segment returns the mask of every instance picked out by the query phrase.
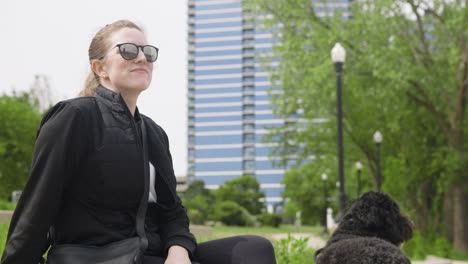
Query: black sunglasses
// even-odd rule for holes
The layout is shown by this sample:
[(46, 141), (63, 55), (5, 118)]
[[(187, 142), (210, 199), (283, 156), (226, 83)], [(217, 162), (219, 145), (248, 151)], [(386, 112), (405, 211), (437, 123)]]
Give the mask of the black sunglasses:
[(126, 60), (132, 60), (138, 57), (139, 52), (140, 48), (148, 62), (154, 62), (157, 60), (158, 56), (159, 49), (158, 48), (151, 45), (138, 45), (131, 43), (122, 43), (116, 45), (109, 50), (105, 55), (100, 58), (100, 60), (104, 58), (113, 48), (118, 47), (119, 49), (120, 55)]

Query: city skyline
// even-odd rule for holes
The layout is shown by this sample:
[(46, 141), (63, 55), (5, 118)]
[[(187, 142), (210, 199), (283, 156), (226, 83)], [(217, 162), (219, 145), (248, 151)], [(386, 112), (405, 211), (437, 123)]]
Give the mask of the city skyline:
[(285, 187), (281, 183), (285, 171), (283, 167), (273, 167), (269, 157), (270, 143), (262, 143), (262, 136), (268, 133), (264, 126), (281, 126), (284, 122), (273, 115), (268, 94), (270, 84), (268, 73), (263, 70), (258, 59), (258, 54), (271, 52), (273, 37), (271, 33), (261, 31), (255, 27), (248, 11), (242, 5), (242, 1), (238, 0), (210, 1), (188, 0), (188, 38), (189, 42), (188, 91), (188, 176), (205, 182), (205, 186), (210, 189), (216, 189), (225, 182), (246, 175), (255, 177), (260, 186), (260, 190), (265, 193), (265, 202), (269, 212), (274, 212), (274, 206), (283, 202), (281, 195)]
[[(216, 189), (225, 182), (246, 175), (255, 177), (260, 186), (260, 191), (265, 193), (265, 203), (269, 212), (275, 212), (275, 206), (282, 206), (284, 186), (282, 182), (284, 174), (291, 168), (297, 165), (295, 153), (290, 153), (284, 165), (272, 164), (281, 157), (270, 157), (272, 150), (277, 142), (265, 142), (262, 138), (269, 133), (268, 128), (278, 127), (291, 122), (299, 122), (300, 113), (296, 113), (284, 119), (274, 116), (270, 93), (281, 93), (280, 84), (271, 85), (268, 71), (263, 66), (261, 56), (268, 56), (272, 54), (273, 45), (279, 41), (274, 34), (257, 27), (250, 11), (244, 7), (241, 0), (188, 0), (188, 42), (188, 62), (188, 176), (205, 182), (205, 186), (210, 189)], [(349, 4), (348, 0), (330, 1), (328, 8), (347, 10)], [(267, 67), (277, 67), (280, 62), (273, 60)], [(318, 11), (322, 17), (328, 14), (324, 11)]]

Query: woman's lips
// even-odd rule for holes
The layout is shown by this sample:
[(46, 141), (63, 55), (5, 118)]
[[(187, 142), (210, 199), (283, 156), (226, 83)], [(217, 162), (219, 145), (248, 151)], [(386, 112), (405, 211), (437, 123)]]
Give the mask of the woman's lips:
[(149, 72), (145, 69), (143, 68), (138, 68), (130, 71), (132, 72), (147, 73)]

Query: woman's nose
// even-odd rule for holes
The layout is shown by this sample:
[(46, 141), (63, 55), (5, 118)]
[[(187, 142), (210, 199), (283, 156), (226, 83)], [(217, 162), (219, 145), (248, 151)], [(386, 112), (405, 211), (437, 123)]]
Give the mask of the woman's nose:
[(142, 62), (146, 61), (146, 57), (145, 57), (144, 53), (140, 47), (139, 46), (139, 51), (136, 59), (138, 63), (139, 62), (141, 61)]

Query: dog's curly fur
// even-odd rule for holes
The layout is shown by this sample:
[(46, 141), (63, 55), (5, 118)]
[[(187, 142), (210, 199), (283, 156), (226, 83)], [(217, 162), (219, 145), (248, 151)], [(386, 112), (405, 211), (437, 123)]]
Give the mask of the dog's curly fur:
[(387, 194), (380, 192), (367, 192), (362, 195), (356, 200), (352, 204), (345, 214), (337, 229), (333, 233), (325, 248), (323, 248), (318, 256), (317, 264), (390, 264), (411, 263), (407, 257), (402, 253), (398, 246), (412, 237), (413, 226), (410, 220), (401, 214), (398, 204)]

